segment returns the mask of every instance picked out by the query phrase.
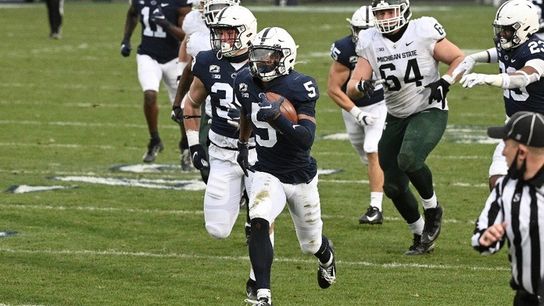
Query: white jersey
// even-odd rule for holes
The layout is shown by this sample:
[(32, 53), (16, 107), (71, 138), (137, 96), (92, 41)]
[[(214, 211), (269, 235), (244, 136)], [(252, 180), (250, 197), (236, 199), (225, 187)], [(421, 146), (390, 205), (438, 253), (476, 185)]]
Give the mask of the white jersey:
[[(410, 21), (405, 32), (397, 42), (393, 42), (382, 35), (375, 27), (360, 32), (356, 51), (359, 56), (368, 60), (375, 74), (380, 78), (385, 80), (385, 98), (388, 112), (395, 117), (404, 118), (430, 108), (442, 108), (442, 103), (435, 103), (429, 104), (430, 89), (423, 87), (440, 79), (438, 63), (433, 57), (435, 44), (446, 36), (445, 31), (435, 18), (429, 17), (422, 17)], [(445, 109), (449, 109), (446, 102)]]
[(194, 10), (185, 16), (182, 28), (187, 36), (187, 53), (195, 58), (198, 53), (202, 51), (211, 50), (210, 35), (210, 31), (203, 20), (202, 15), (198, 10)]

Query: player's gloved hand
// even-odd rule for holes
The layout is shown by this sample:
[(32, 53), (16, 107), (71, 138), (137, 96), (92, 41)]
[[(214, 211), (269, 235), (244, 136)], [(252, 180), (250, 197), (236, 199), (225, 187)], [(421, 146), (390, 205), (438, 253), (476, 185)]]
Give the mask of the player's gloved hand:
[(131, 46), (130, 41), (123, 40), (125, 41), (122, 41), (120, 49), (121, 54), (123, 57), (127, 57), (130, 55), (131, 51)]
[(202, 145), (200, 144), (195, 144), (197, 145), (190, 146), (191, 157), (193, 164), (196, 169), (200, 170), (204, 168), (208, 168), (209, 166), (208, 160), (206, 154)]
[(280, 106), (283, 101), (277, 101), (273, 102), (269, 101), (265, 94), (262, 93), (259, 95), (260, 101), (258, 104), (259, 108), (260, 108), (256, 115), (258, 121), (270, 122), (278, 118), (281, 114)]
[(373, 93), (375, 89), (375, 83), (371, 80), (361, 80), (357, 83), (357, 87), (356, 87), (359, 92), (368, 97), (373, 94)]
[(459, 75), (461, 76), (465, 76), (465, 75), (470, 73), (477, 62), (470, 56), (466, 56), (462, 62), (456, 67), (452, 73), (452, 77), (455, 81)]
[(237, 157), (237, 162), (240, 166), (246, 177), (248, 176), (248, 170), (253, 172), (254, 171), (248, 161), (249, 151), (248, 143), (246, 142), (242, 142), (238, 141), (238, 149), (239, 153)]
[(475, 86), (476, 85), (480, 85), (487, 84), (486, 81), (486, 74), (473, 73), (469, 73), (471, 74), (464, 75), (460, 81), (463, 87), (466, 88), (471, 88)]
[(227, 118), (228, 116), (227, 123), (238, 129), (239, 127), (239, 125), (241, 113), (239, 109), (235, 107), (229, 107), (227, 113)]
[(446, 100), (446, 96), (449, 91), (449, 86), (450, 88), (451, 83), (446, 80), (443, 77), (438, 80), (425, 86), (425, 88), (429, 88), (431, 91), (429, 98), (428, 103), (431, 104), (435, 102), (440, 103), (442, 103), (442, 109), (445, 109)]
[(360, 109), (356, 106), (351, 109), (349, 113), (356, 119), (357, 123), (361, 126), (366, 126), (375, 124), (378, 118), (372, 114), (367, 112), (365, 112)]
[(175, 107), (174, 105), (171, 114), (171, 119), (179, 124), (183, 124), (183, 111), (179, 105), (176, 105)]
[(157, 7), (153, 12), (150, 17), (150, 19), (151, 21), (165, 29), (168, 29), (171, 25), (171, 24), (166, 18), (160, 7)]

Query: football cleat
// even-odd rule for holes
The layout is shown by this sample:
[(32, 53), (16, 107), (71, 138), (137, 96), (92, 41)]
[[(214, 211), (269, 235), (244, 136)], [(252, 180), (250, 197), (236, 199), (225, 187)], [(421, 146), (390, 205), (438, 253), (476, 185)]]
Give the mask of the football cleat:
[(247, 302), (254, 301), (256, 304), (257, 300), (257, 293), (256, 282), (250, 278), (249, 277), (246, 283), (246, 294), (247, 298), (246, 300)]
[(332, 262), (328, 267), (324, 267), (320, 262), (318, 266), (317, 276), (317, 280), (320, 287), (320, 288), (325, 289), (331, 286), (336, 280), (336, 272), (335, 253), (331, 242), (330, 252), (331, 250), (332, 258)]
[(257, 292), (256, 298), (255, 300), (245, 299), (245, 302), (251, 305), (262, 306), (270, 306), (272, 305), (271, 298), (271, 294), (270, 289), (259, 289)]
[(151, 163), (155, 161), (156, 157), (160, 151), (161, 152), (164, 148), (164, 147), (161, 140), (159, 139), (157, 140), (151, 139), (148, 145), (148, 149), (146, 153), (144, 154), (143, 158), (143, 162), (146, 163)]
[(434, 249), (434, 242), (429, 245), (425, 245), (421, 243), (421, 235), (414, 234), (413, 240), (413, 244), (409, 248), (404, 254), (405, 255), (409, 256), (418, 255), (422, 255), (427, 254), (433, 251)]
[(424, 209), (425, 223), (421, 239), (421, 244), (427, 245), (431, 245), (438, 237), (440, 233), (441, 229), (441, 223), (442, 219), (443, 211), (442, 207), (438, 203), (435, 208)]
[(359, 224), (382, 224), (383, 222), (383, 215), (382, 213), (377, 207), (369, 206), (366, 213), (362, 215), (359, 219)]

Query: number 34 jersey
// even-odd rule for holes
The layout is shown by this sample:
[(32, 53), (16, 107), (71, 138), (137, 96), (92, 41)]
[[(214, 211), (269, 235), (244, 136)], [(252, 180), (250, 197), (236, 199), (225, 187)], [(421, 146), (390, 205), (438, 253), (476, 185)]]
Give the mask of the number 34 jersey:
[(518, 47), (507, 52), (498, 47), (497, 48), (499, 59), (499, 67), (501, 73), (511, 73), (526, 66), (530, 66), (534, 68), (540, 76), (539, 80), (528, 85), (522, 88), (508, 89), (504, 89), (503, 93), (505, 105), (506, 114), (510, 116), (519, 111), (530, 111), (544, 114), (544, 80), (542, 77), (544, 73), (544, 41), (540, 40), (537, 36), (533, 35), (530, 39)]
[[(445, 38), (446, 34), (442, 26), (433, 17), (422, 17), (410, 21), (405, 32), (399, 40), (394, 42), (384, 37), (375, 27), (360, 32), (356, 51), (359, 56), (368, 60), (375, 74), (386, 81), (384, 84), (386, 105), (390, 114), (399, 118), (404, 118), (429, 108), (442, 108), (442, 103), (427, 103), (430, 95), (430, 89), (423, 87), (440, 79), (437, 61), (433, 58), (434, 48), (437, 42)], [(448, 109), (447, 102), (445, 109)]]

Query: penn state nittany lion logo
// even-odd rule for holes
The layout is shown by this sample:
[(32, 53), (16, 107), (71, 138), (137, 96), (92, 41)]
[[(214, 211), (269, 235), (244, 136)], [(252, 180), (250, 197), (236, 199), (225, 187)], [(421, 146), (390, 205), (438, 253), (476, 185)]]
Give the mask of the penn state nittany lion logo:
[(248, 85), (245, 83), (240, 83), (239, 86), (239, 91), (242, 92), (247, 92), (248, 88)]

